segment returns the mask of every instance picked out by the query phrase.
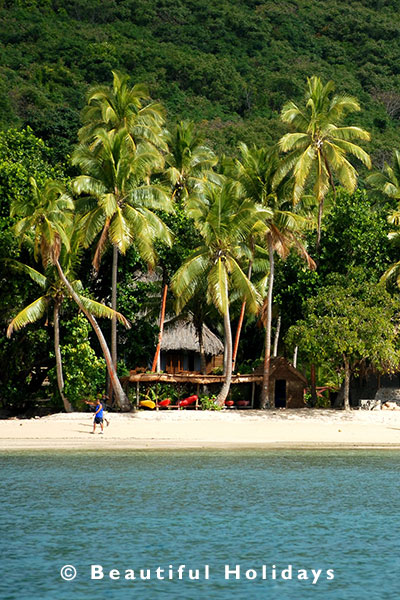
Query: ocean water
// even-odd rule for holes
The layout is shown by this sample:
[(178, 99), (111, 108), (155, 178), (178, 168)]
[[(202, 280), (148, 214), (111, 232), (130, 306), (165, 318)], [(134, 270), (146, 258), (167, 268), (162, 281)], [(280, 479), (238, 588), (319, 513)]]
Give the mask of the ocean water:
[[(217, 600), (240, 599), (305, 600), (319, 598), (326, 600), (395, 600), (400, 597), (400, 453), (387, 451), (230, 451), (187, 450), (183, 451), (43, 452), (15, 452), (0, 454), (0, 547), (1, 553), (0, 600), (37, 600), (148, 599)], [(66, 564), (76, 568), (76, 577), (70, 581), (62, 579), (60, 572)], [(73, 571), (66, 569), (64, 576), (69, 577)]]

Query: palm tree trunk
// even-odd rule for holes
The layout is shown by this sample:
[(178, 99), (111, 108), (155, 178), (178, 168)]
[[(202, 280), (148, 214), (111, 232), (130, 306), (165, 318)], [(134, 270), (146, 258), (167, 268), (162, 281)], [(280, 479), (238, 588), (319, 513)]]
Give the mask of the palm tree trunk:
[[(227, 309), (224, 315), (225, 344), (225, 355), (226, 359), (225, 363), (226, 365), (224, 373), (225, 377), (225, 380), (221, 389), (217, 397), (216, 401), (220, 406), (224, 406), (227, 397), (229, 392), (232, 378), (232, 337), (230, 319), (229, 309), (229, 305), (227, 301)], [(228, 290), (226, 289), (227, 298), (228, 296)]]
[(322, 198), (319, 203), (318, 212), (317, 230), (316, 251), (317, 255), (319, 255), (320, 250), (321, 230), (322, 224), (322, 220), (324, 204), (324, 200)]
[(349, 392), (350, 384), (350, 371), (349, 362), (347, 358), (346, 357), (344, 361), (345, 367), (345, 372), (344, 393), (344, 407), (346, 411), (350, 410)]
[[(113, 245), (113, 252), (112, 275), (112, 292), (111, 305), (113, 310), (117, 312), (117, 285), (118, 263), (118, 249), (116, 245)], [(112, 360), (115, 370), (117, 369), (117, 321), (116, 316), (113, 316), (111, 326), (111, 352)]]
[(97, 336), (104, 355), (109, 375), (119, 408), (123, 411), (130, 411), (132, 408), (124, 392), (115, 370), (110, 352), (103, 334), (94, 316), (85, 309), (78, 295), (74, 290), (65, 275), (58, 260), (56, 260), (55, 263), (60, 277), (73, 299), (90, 322)]
[(157, 369), (158, 357), (159, 357), (162, 340), (165, 317), (166, 301), (167, 297), (168, 285), (166, 284), (164, 285), (163, 294), (161, 307), (160, 318), (160, 328), (158, 337), (158, 341), (153, 361), (152, 368), (152, 372), (155, 372)]
[(64, 394), (64, 385), (62, 365), (62, 360), (60, 348), (59, 321), (59, 312), (60, 304), (56, 301), (54, 305), (53, 317), (54, 327), (54, 343), (56, 363), (57, 381), (59, 392), (64, 405), (64, 410), (68, 413), (72, 412), (72, 406)]
[(269, 389), (270, 360), (271, 348), (271, 333), (272, 311), (273, 286), (274, 282), (274, 252), (272, 239), (270, 235), (268, 237), (268, 244), (270, 269), (267, 298), (267, 316), (266, 323), (265, 346), (264, 368), (262, 388), (261, 400), (260, 409), (271, 408), (272, 403), (270, 398)]
[[(237, 352), (244, 318), (246, 303), (246, 301), (243, 301), (240, 314), (236, 332), (233, 351), (232, 364), (232, 371), (235, 371)], [(251, 280), (252, 268), (252, 263), (250, 260), (248, 271), (248, 279)]]
[(296, 368), (297, 368), (297, 362), (298, 350), (298, 346), (296, 345), (294, 350), (293, 359), (293, 367)]
[(279, 339), (281, 324), (281, 317), (279, 314), (277, 321), (277, 325), (275, 335), (273, 351), (273, 357), (276, 357), (278, 353), (278, 347)]

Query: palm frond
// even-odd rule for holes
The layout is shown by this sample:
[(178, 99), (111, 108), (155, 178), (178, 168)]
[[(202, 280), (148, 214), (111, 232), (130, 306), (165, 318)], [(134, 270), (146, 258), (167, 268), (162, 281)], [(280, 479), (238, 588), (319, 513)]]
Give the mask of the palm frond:
[(215, 306), (222, 315), (225, 315), (228, 309), (229, 304), (228, 289), (228, 274), (225, 260), (219, 257), (211, 268), (208, 275), (208, 291), (212, 299)]
[(13, 259), (3, 259), (4, 264), (10, 266), (14, 270), (22, 273), (26, 273), (29, 277), (43, 289), (45, 289), (47, 284), (47, 280), (46, 276), (41, 273), (33, 268), (20, 262)]
[(341, 140), (335, 139), (335, 140), (333, 145), (340, 148), (344, 151), (349, 153), (353, 155), (361, 161), (367, 168), (371, 168), (371, 161), (370, 157), (367, 152), (365, 152), (362, 148), (357, 145), (345, 140)]
[(46, 296), (42, 296), (34, 301), (28, 306), (18, 313), (16, 317), (14, 317), (8, 327), (7, 332), (7, 337), (10, 338), (14, 330), (18, 330), (24, 327), (30, 323), (33, 323), (37, 321), (44, 315), (48, 305), (48, 299)]
[(95, 301), (86, 297), (79, 295), (79, 297), (85, 309), (96, 317), (112, 319), (116, 317), (118, 321), (122, 324), (129, 330), (131, 326), (128, 320), (122, 314), (103, 304)]
[(234, 285), (235, 289), (239, 294), (242, 299), (246, 301), (246, 308), (251, 312), (255, 314), (257, 313), (261, 302), (261, 297), (254, 286), (242, 270), (237, 261), (233, 258), (229, 258), (228, 263), (233, 285)]
[(209, 249), (205, 247), (200, 247), (193, 252), (184, 262), (171, 279), (171, 288), (176, 298), (176, 308), (179, 313), (187, 303), (193, 296), (204, 278), (210, 264), (210, 256)]

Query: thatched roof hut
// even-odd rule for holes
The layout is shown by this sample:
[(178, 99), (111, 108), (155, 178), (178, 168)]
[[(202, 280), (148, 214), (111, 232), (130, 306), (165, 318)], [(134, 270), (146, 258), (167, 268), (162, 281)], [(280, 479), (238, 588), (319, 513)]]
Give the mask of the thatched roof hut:
[[(223, 366), (223, 356), (224, 346), (220, 339), (204, 324), (202, 332), (203, 342), (203, 351), (201, 352), (198, 334), (193, 321), (193, 317), (190, 313), (188, 316), (182, 316), (174, 317), (166, 321), (161, 344), (160, 361), (161, 370), (170, 373), (177, 373), (185, 371), (204, 371), (210, 373), (214, 368)], [(202, 355), (203, 357), (203, 367), (202, 364)]]
[[(165, 322), (163, 336), (161, 346), (161, 351), (175, 351), (200, 352), (199, 340), (195, 326), (191, 317), (177, 316)], [(205, 355), (206, 354), (215, 356), (224, 352), (224, 346), (221, 340), (209, 329), (207, 325), (203, 324), (203, 342)]]

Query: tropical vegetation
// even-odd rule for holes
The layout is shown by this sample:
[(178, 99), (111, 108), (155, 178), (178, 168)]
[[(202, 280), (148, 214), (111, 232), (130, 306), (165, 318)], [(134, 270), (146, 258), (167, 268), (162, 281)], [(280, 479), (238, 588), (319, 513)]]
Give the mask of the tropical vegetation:
[[(89, 396), (104, 390), (106, 369), (119, 410), (132, 409), (117, 375), (136, 366), (158, 369), (164, 317), (174, 311), (190, 311), (201, 348), (204, 323), (224, 339), (224, 382), (216, 400), (221, 407), (228, 397), (232, 373), (262, 362), (265, 368), (259, 407), (274, 406), (268, 385), (271, 354), (297, 355), (297, 365), (313, 386), (327, 384), (334, 373), (347, 407), (350, 403), (350, 381), (363, 372), (395, 373), (400, 362), (398, 332), (400, 138), (397, 125), (400, 109), (396, 48), (400, 23), (394, 2), (348, 5), (340, 12), (331, 3), (303, 0), (295, 5), (252, 2), (192, 4), (105, 2), (99, 12), (97, 0), (61, 3), (35, 0), (28, 3), (7, 2), (0, 5), (0, 27), (5, 41), (0, 84), (0, 289), (1, 301), (0, 401), (4, 409), (15, 413), (40, 410), (42, 401), (66, 410), (79, 408), (86, 389)], [(359, 42), (356, 49), (350, 37), (356, 31)], [(73, 337), (79, 338), (79, 352), (74, 352)]]

